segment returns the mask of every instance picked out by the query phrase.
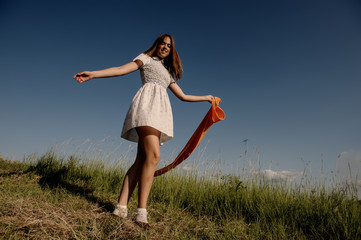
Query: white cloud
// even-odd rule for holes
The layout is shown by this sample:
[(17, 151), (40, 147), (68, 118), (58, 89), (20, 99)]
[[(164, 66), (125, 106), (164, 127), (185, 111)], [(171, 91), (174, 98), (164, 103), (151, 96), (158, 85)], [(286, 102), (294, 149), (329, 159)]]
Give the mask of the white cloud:
[(194, 169), (193, 168), (184, 166), (184, 167), (181, 168), (186, 171), (190, 171)]
[(354, 187), (361, 188), (361, 179), (358, 179), (354, 181), (348, 180), (345, 182), (349, 185), (353, 185), (352, 184), (356, 186)]
[(270, 169), (266, 169), (266, 170), (261, 171), (262, 175), (266, 178), (270, 180), (283, 180), (292, 181), (303, 174), (303, 172), (287, 171), (289, 170), (279, 171), (274, 171)]

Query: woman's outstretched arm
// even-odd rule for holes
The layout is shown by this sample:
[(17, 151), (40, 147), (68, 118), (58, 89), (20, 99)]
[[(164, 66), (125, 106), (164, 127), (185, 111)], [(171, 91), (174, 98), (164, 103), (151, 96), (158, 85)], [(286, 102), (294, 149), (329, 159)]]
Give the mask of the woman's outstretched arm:
[(203, 101), (207, 101), (211, 103), (213, 96), (211, 95), (197, 96), (184, 94), (184, 93), (180, 87), (174, 82), (175, 83), (171, 83), (169, 87), (170, 89), (176, 97), (183, 101), (194, 102)]
[(72, 77), (75, 79), (80, 83), (82, 83), (91, 79), (96, 78), (102, 78), (120, 76), (125, 75), (134, 71), (138, 70), (143, 64), (141, 61), (137, 60), (128, 63), (124, 65), (118, 67), (114, 67), (102, 70), (94, 71), (84, 71), (76, 74)]

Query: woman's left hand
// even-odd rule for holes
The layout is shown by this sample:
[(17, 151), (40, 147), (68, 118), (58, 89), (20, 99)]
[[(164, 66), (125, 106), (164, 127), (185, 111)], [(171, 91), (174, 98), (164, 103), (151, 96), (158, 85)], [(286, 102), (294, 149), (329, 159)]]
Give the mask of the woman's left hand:
[(214, 97), (215, 96), (210, 95), (206, 95), (205, 97), (208, 102), (211, 103), (212, 103), (212, 101)]

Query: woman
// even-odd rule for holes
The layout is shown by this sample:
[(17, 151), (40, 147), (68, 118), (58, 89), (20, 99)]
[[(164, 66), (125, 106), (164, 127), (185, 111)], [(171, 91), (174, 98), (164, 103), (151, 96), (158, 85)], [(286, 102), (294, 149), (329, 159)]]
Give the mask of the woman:
[(137, 154), (135, 161), (126, 174), (117, 204), (113, 214), (125, 218), (128, 216), (127, 205), (135, 187), (139, 182), (138, 191), (138, 207), (135, 217), (135, 222), (139, 225), (145, 228), (149, 228), (146, 206), (153, 180), (154, 173), (160, 158), (160, 144), (173, 138), (173, 120), (171, 107), (166, 89), (169, 88), (180, 100), (192, 102), (203, 101), (212, 101), (213, 96), (209, 95), (201, 96), (185, 95), (175, 81), (181, 78), (183, 71), (180, 59), (176, 51), (173, 37), (169, 34), (164, 34), (159, 36), (150, 48), (130, 62), (122, 66), (110, 68), (98, 71), (86, 71), (75, 74), (74, 77), (80, 84), (94, 78), (99, 78), (121, 76), (140, 69), (141, 77), (143, 86), (138, 91), (133, 99), (125, 120), (121, 136), (126, 139), (131, 141), (138, 142)]

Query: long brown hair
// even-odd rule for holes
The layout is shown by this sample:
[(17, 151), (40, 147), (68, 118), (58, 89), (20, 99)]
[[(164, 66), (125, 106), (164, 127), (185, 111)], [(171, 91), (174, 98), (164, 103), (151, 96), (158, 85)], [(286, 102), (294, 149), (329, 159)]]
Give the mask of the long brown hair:
[(170, 73), (176, 80), (180, 80), (181, 77), (183, 72), (181, 61), (177, 52), (175, 46), (174, 38), (169, 34), (161, 34), (156, 40), (150, 48), (144, 52), (146, 54), (152, 57), (156, 57), (157, 56), (157, 52), (156, 51), (159, 45), (159, 44), (163, 43), (163, 41), (165, 37), (169, 37), (171, 41), (171, 49), (169, 54), (164, 60), (164, 64)]

